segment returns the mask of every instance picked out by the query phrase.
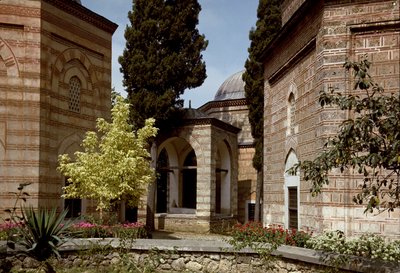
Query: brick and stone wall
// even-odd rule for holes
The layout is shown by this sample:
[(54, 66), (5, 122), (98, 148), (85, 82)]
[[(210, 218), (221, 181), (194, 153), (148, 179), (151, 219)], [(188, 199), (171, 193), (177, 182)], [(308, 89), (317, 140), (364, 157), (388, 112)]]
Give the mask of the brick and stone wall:
[(238, 221), (244, 223), (246, 220), (246, 210), (247, 202), (255, 202), (255, 196), (257, 173), (252, 164), (252, 160), (254, 155), (254, 150), (253, 139), (251, 133), (251, 126), (248, 117), (248, 108), (246, 99), (236, 99), (238, 100), (216, 101), (212, 101), (199, 108), (211, 117), (224, 121), (241, 129), (238, 135), (238, 196)]
[[(0, 126), (0, 177), (2, 189), (0, 196), (0, 211), (13, 205), (14, 196), (8, 192), (15, 192), (19, 183), (33, 183), (25, 189), (30, 195), (29, 202), (35, 206), (53, 206), (62, 207), (61, 190), (64, 180), (56, 169), (58, 155), (62, 153), (72, 154), (78, 149), (85, 132), (94, 129), (96, 117), (109, 117), (111, 80), (111, 36), (117, 26), (104, 18), (71, 1), (52, 0), (36, 1), (25, 1), (3, 0), (0, 6), (0, 93), (1, 99)], [(80, 84), (80, 96), (79, 109), (70, 109), (69, 81), (75, 76)]]
[[(344, 92), (352, 92), (352, 75), (346, 73), (342, 66), (346, 59), (358, 60), (365, 54), (372, 63), (371, 74), (375, 81), (382, 84), (387, 92), (398, 92), (400, 75), (399, 66), (399, 50), (400, 46), (399, 35), (399, 1), (342, 1), (306, 1), (299, 9), (305, 13), (305, 18), (300, 17), (283, 28), (281, 35), (271, 47), (274, 57), (266, 59), (265, 66), (266, 75), (265, 94), (265, 145), (264, 208), (265, 224), (275, 223), (285, 225), (284, 180), (285, 160), (290, 150), (294, 151), (300, 161), (313, 159), (321, 149), (327, 138), (336, 134), (338, 125), (350, 114), (329, 107), (321, 108), (318, 102), (319, 91), (332, 87)], [(329, 186), (324, 187), (322, 195), (314, 198), (309, 193), (310, 184), (300, 180), (300, 199), (299, 216), (300, 228), (309, 228), (319, 231), (341, 229), (348, 235), (369, 232), (380, 233), (390, 237), (400, 237), (400, 223), (399, 210), (389, 214), (364, 215), (364, 208), (353, 203), (352, 198), (358, 190), (359, 182), (356, 175), (350, 171), (344, 174), (333, 170)], [(294, 134), (288, 134), (289, 116), (288, 101), (290, 93), (295, 95)], [(298, 28), (309, 31), (298, 32)]]

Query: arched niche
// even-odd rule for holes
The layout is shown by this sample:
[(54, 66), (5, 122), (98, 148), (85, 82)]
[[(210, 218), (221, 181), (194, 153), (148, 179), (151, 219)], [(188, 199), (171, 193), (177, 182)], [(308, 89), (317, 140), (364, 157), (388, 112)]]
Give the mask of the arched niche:
[[(75, 152), (81, 150), (80, 144), (82, 141), (82, 137), (76, 133), (75, 133), (66, 137), (59, 143), (58, 148), (58, 155), (64, 154), (68, 154), (73, 161), (75, 158)], [(68, 209), (67, 218), (75, 218), (86, 213), (86, 209), (88, 204), (88, 200), (84, 199), (75, 198), (71, 199), (67, 199), (61, 198), (61, 207), (64, 209)], [(62, 175), (61, 174), (60, 183), (61, 187), (65, 187), (68, 183), (68, 178)], [(62, 194), (62, 190), (60, 187), (60, 194)]]

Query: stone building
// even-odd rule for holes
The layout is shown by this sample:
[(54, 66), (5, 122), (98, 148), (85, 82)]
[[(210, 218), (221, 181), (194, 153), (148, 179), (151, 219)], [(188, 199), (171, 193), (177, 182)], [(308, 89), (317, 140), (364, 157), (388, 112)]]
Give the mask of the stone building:
[(73, 154), (78, 149), (85, 132), (94, 129), (96, 117), (108, 117), (110, 112), (111, 68), (111, 39), (117, 25), (81, 5), (80, 1), (52, 0), (1, 0), (0, 5), (0, 176), (1, 181), (0, 202), (0, 210), (11, 207), (15, 197), (9, 192), (16, 192), (19, 183), (32, 183), (25, 190), (30, 194), (29, 203), (35, 206), (46, 206), (69, 207), (72, 217), (90, 209), (88, 202), (77, 200), (64, 200), (60, 198), (65, 179), (56, 171), (58, 154), (65, 153)]
[(324, 230), (342, 230), (348, 235), (368, 232), (379, 233), (392, 238), (400, 238), (400, 213), (399, 208), (390, 214), (386, 213), (378, 215), (364, 214), (364, 207), (355, 205), (351, 198), (359, 191), (356, 174), (349, 171), (344, 175), (339, 172), (332, 172), (329, 186), (324, 187), (322, 195), (314, 198), (309, 194), (310, 185), (296, 176), (290, 176), (285, 171), (298, 161), (314, 159), (329, 136), (335, 135), (339, 123), (348, 117), (349, 113), (332, 108), (321, 108), (318, 102), (319, 91), (332, 87), (337, 88), (343, 92), (352, 92), (352, 76), (345, 72), (342, 66), (346, 59), (357, 60), (366, 55), (373, 64), (370, 72), (376, 82), (382, 84), (386, 92), (399, 92), (400, 78), (399, 52), (400, 44), (400, 16), (398, 0), (355, 0), (351, 1), (317, 0), (285, 0), (282, 4), (282, 29), (267, 49), (264, 63), (265, 75), (264, 168), (264, 224), (280, 224), (286, 227), (307, 228), (320, 232)]
[[(239, 221), (244, 222), (251, 220), (254, 214), (253, 204), (255, 199), (254, 193), (256, 173), (252, 165), (252, 158), (254, 153), (253, 140), (249, 123), (247, 116), (248, 112), (246, 100), (244, 96), (244, 83), (242, 79), (242, 72), (238, 72), (227, 79), (218, 90), (213, 101), (209, 102), (197, 109), (186, 109), (183, 124), (176, 128), (170, 130), (166, 135), (158, 136), (157, 167), (159, 175), (156, 194), (156, 228), (172, 230), (207, 232), (211, 230), (223, 229)], [(139, 211), (139, 218), (145, 218), (146, 208), (142, 207)]]

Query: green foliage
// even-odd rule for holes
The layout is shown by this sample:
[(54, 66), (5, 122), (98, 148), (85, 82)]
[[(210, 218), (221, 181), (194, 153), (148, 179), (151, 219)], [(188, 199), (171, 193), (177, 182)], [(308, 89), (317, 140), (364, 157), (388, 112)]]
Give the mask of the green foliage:
[(13, 238), (16, 242), (27, 249), (23, 252), (27, 255), (39, 261), (45, 261), (53, 256), (59, 257), (58, 247), (64, 243), (69, 234), (68, 229), (72, 223), (71, 221), (66, 221), (65, 218), (67, 211), (63, 211), (58, 215), (55, 208), (49, 210), (42, 208), (36, 210), (32, 207), (22, 208), (22, 213), (24, 221), (24, 225), (18, 230), (17, 236)]
[(94, 132), (87, 132), (85, 138), (82, 142), (83, 152), (75, 152), (75, 162), (66, 154), (59, 156), (59, 165), (58, 170), (67, 177), (70, 184), (64, 187), (65, 193), (62, 197), (69, 198), (86, 198), (98, 200), (97, 208), (101, 211), (110, 207), (111, 201), (126, 198), (129, 200), (129, 205), (134, 206), (138, 204), (140, 196), (145, 192), (145, 188), (148, 183), (154, 180), (155, 175), (153, 170), (150, 166), (150, 155), (148, 151), (148, 140), (156, 135), (157, 129), (153, 127), (154, 119), (146, 119), (144, 127), (136, 131), (132, 131), (133, 127), (128, 123), (129, 115), (129, 106), (122, 97), (117, 97), (116, 103), (112, 110), (112, 122), (109, 123), (103, 119), (97, 119), (97, 125), (98, 133)]
[(314, 196), (320, 193), (323, 186), (329, 183), (329, 172), (333, 169), (339, 169), (342, 173), (347, 169), (355, 170), (363, 181), (360, 192), (352, 200), (358, 204), (365, 204), (366, 212), (371, 212), (375, 209), (392, 211), (400, 206), (400, 91), (394, 94), (385, 94), (383, 89), (379, 84), (375, 83), (369, 74), (370, 63), (366, 58), (358, 62), (347, 61), (344, 65), (345, 69), (354, 73), (354, 92), (350, 94), (343, 94), (331, 88), (326, 92), (321, 92), (320, 99), (321, 106), (329, 105), (337, 107), (342, 110), (351, 111), (350, 118), (341, 123), (337, 136), (333, 137), (325, 144), (324, 149), (313, 161), (303, 161), (293, 167), (289, 172), (296, 173), (299, 168), (303, 171), (303, 176), (306, 181), (312, 181), (311, 193)]
[(249, 36), (251, 44), (248, 50), (249, 56), (245, 64), (246, 71), (243, 75), (243, 79), (245, 83), (245, 93), (249, 106), (249, 120), (251, 125), (252, 135), (254, 137), (256, 144), (256, 152), (253, 159), (253, 165), (258, 170), (262, 170), (263, 160), (262, 146), (263, 138), (263, 119), (264, 113), (263, 109), (264, 103), (264, 83), (262, 57), (269, 44), (281, 28), (281, 14), (279, 6), (282, 1), (272, 0), (260, 0), (257, 12), (258, 19), (256, 24), (256, 28), (251, 30)]
[(329, 231), (317, 236), (313, 237), (306, 242), (306, 247), (323, 251), (322, 261), (336, 268), (338, 268), (345, 265), (351, 261), (356, 262), (361, 258), (376, 260), (376, 261), (392, 263), (395, 265), (399, 263), (400, 259), (400, 241), (396, 241), (388, 243), (381, 236), (374, 234), (364, 234), (359, 237), (349, 239), (345, 238), (343, 231)]
[(83, 238), (105, 238), (109, 237), (120, 238), (130, 238), (134, 239), (141, 238), (147, 238), (147, 234), (145, 226), (141, 222), (133, 223), (118, 224), (108, 225), (100, 224), (83, 221), (72, 224), (70, 230), (76, 237)]
[(281, 226), (263, 227), (261, 223), (257, 222), (250, 222), (245, 225), (239, 224), (233, 228), (230, 239), (226, 241), (233, 246), (235, 250), (240, 250), (246, 247), (249, 247), (256, 251), (264, 261), (266, 266), (270, 269), (274, 269), (274, 262), (276, 259), (272, 254), (280, 245), (289, 245), (303, 247), (311, 237), (311, 233), (309, 233), (302, 231), (283, 229)]
[(33, 207), (25, 207), (21, 206), (21, 215), (17, 215), (17, 206), (20, 201), (26, 202), (26, 196), (30, 196), (23, 189), (31, 183), (23, 183), (19, 185), (15, 203), (13, 208), (6, 210), (11, 216), (5, 220), (5, 224), (1, 228), (7, 232), (7, 246), (15, 251), (17, 245), (23, 248), (16, 252), (30, 257), (40, 262), (45, 272), (51, 273), (56, 272), (48, 260), (53, 256), (61, 257), (58, 250), (70, 233), (68, 230), (72, 222), (64, 220), (68, 211), (64, 211), (58, 214), (55, 207), (50, 210), (43, 208), (34, 209)]
[(130, 22), (125, 31), (126, 47), (119, 59), (121, 70), (124, 76), (123, 83), (128, 93), (128, 99), (132, 106), (131, 119), (137, 127), (143, 126), (145, 119), (152, 117), (157, 120), (157, 127), (161, 128), (168, 125), (165, 121), (171, 121), (171, 116), (176, 115), (176, 109), (183, 107), (183, 100), (179, 99), (186, 89), (200, 86), (206, 77), (205, 64), (200, 53), (205, 50), (207, 43), (204, 36), (200, 35), (196, 27), (198, 23), (198, 16), (201, 8), (197, 0), (183, 0), (179, 1), (161, 0), (133, 0), (133, 9), (128, 15)]

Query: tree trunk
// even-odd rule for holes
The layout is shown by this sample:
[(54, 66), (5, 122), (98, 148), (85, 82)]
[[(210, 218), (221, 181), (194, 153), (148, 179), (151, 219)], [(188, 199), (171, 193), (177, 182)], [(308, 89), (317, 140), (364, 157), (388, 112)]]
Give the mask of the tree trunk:
[[(148, 185), (148, 194), (147, 198), (146, 215), (146, 225), (149, 231), (154, 231), (155, 229), (155, 204), (156, 184), (156, 179)], [(153, 141), (150, 154), (151, 154), (151, 166), (155, 171), (156, 169), (157, 157), (157, 146), (155, 142), (156, 141)]]
[(263, 173), (262, 169), (257, 171), (256, 191), (255, 213), (254, 220), (256, 222), (261, 222), (262, 220), (262, 206), (261, 202), (263, 193)]

